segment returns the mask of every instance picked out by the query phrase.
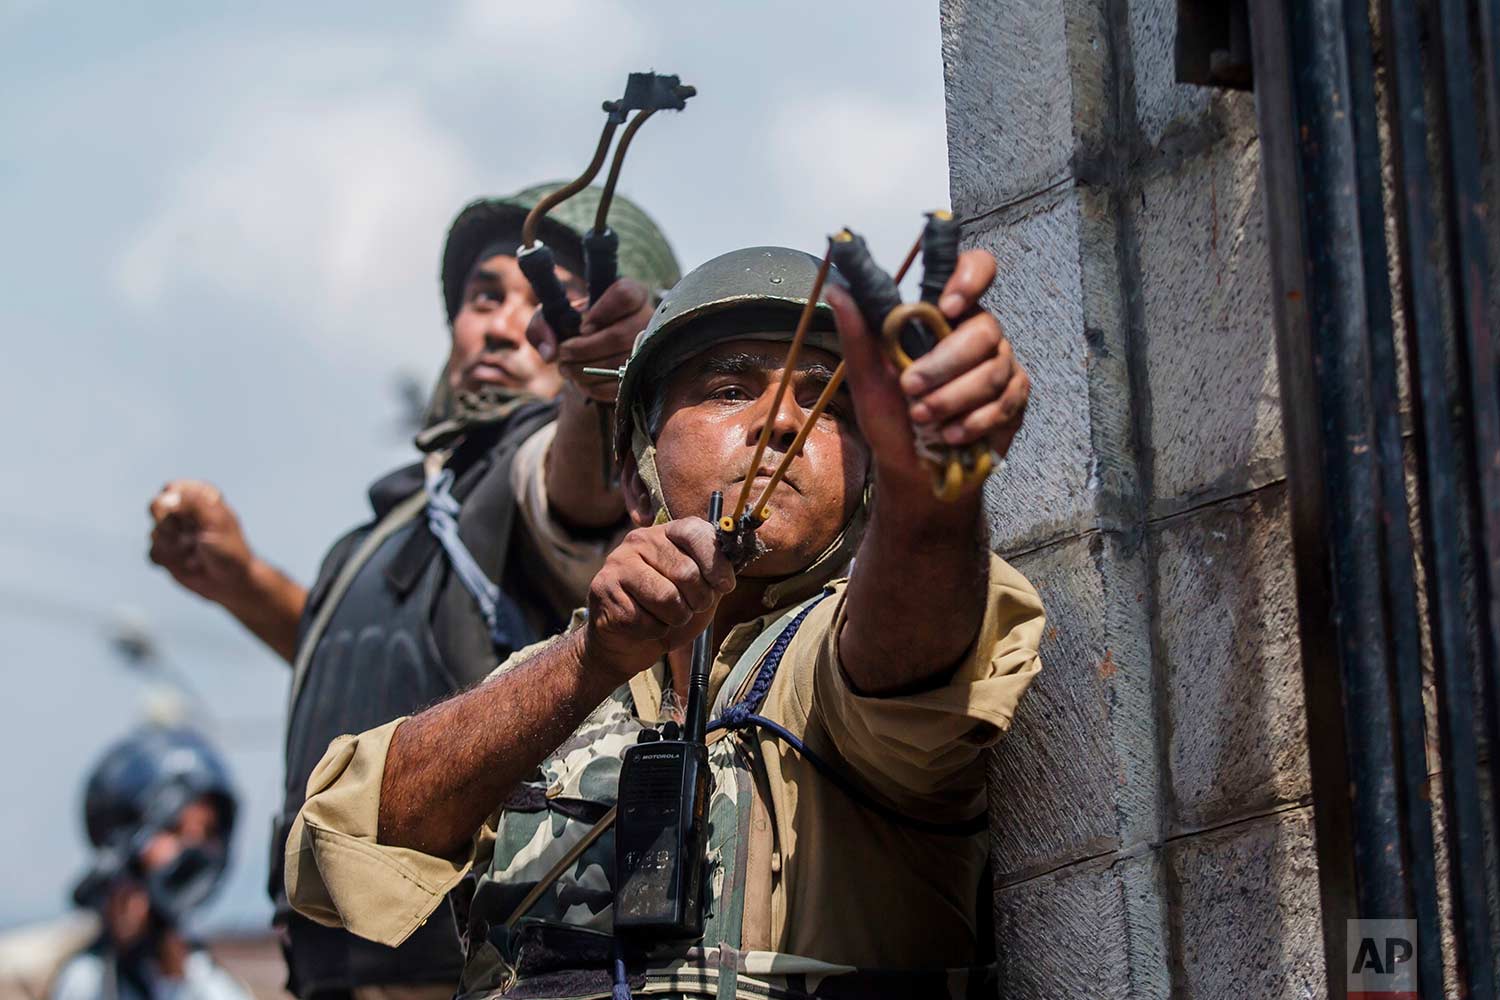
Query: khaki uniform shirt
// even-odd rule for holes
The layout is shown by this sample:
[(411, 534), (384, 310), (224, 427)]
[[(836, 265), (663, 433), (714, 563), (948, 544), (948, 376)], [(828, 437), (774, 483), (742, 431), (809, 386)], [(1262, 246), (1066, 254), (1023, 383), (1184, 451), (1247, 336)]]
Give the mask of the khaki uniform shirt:
[(556, 434), (556, 424), (553, 420), (539, 428), (519, 446), (512, 462), (510, 480), (518, 511), (526, 530), (515, 533), (519, 548), (517, 556), (543, 568), (545, 572), (531, 574), (531, 578), (554, 606), (566, 609), (575, 606), (585, 599), (590, 583), (609, 553), (630, 527), (625, 523), (614, 533), (580, 537), (555, 518), (546, 491), (546, 461)]
[[(756, 743), (765, 767), (756, 781), (740, 951), (773, 951), (868, 968), (971, 966), (979, 956), (976, 910), (987, 853), (987, 837), (925, 833), (891, 823), (852, 800), (789, 747), (755, 729), (730, 738)], [(956, 821), (972, 817), (986, 806), (982, 751), (1007, 729), (1022, 693), (1041, 668), (1037, 649), (1045, 625), (1040, 601), (1028, 581), (998, 557), (992, 557), (986, 613), (973, 648), (943, 686), (900, 697), (865, 697), (852, 690), (839, 663), (837, 639), (844, 621), (845, 580), (813, 609), (788, 647), (760, 713), (786, 727), (887, 805), (927, 820)], [(363, 734), (336, 739), (308, 783), (308, 798), (287, 840), (287, 894), (300, 913), (392, 946), (411, 933), (470, 869), (488, 870), (498, 825), (507, 820), (498, 809), (462, 857), (442, 858), (377, 842), (382, 771), (397, 720)], [(599, 710), (624, 704), (644, 724), (656, 721), (666, 668), (661, 664), (637, 677)], [(741, 653), (785, 608), (734, 628), (721, 642), (710, 681), (716, 694)], [(499, 673), (530, 655), (529, 649), (509, 659)], [(592, 918), (608, 930), (608, 909)], [(550, 758), (543, 771), (567, 765)]]

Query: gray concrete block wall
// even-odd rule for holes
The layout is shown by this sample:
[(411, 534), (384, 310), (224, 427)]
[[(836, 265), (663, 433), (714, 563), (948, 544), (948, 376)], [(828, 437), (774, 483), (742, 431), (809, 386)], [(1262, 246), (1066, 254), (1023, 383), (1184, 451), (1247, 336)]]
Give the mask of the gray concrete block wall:
[(1037, 585), (1052, 622), (1045, 639), (1046, 668), (1027, 694), (1027, 711), (1017, 717), (991, 770), (995, 874), (999, 885), (1016, 883), (1059, 866), (1114, 852), (1123, 845), (1151, 840), (1159, 829), (1154, 677), (1134, 666), (1150, 659), (1135, 623), (1117, 612), (1147, 588), (1140, 550), (1112, 532), (1093, 532), (1013, 558), (1014, 565)]
[[(1093, 459), (1087, 371), (1088, 344), (1083, 328), (1074, 328), (1073, 319), (1083, 311), (1083, 292), (1079, 273), (1080, 209), (1075, 193), (1066, 189), (1026, 203), (1023, 208), (965, 228), (968, 243), (992, 251), (1005, 278), (993, 288), (988, 302), (1001, 315), (1018, 351), (1023, 351), (1038, 394), (1003, 471), (990, 480), (992, 537), (1003, 539), (1012, 551), (1036, 542), (1082, 531), (1091, 525), (1097, 502), (1097, 477)], [(1003, 497), (1026, 496), (1030, 509), (1001, 501)], [(1067, 271), (1060, 271), (1059, 262), (1067, 262)]]
[(1173, 930), (1176, 994), (1186, 1000), (1252, 997), (1320, 998), (1327, 995), (1320, 922), (1317, 869), (1314, 854), (1311, 808), (1301, 808), (1255, 818), (1196, 837), (1173, 840), (1165, 851), (1174, 898), (1170, 919)]
[[(954, 2), (943, 5), (943, 63), (961, 71), (948, 74), (947, 100), (950, 170), (969, 178), (961, 194), (954, 189), (953, 211), (970, 218), (1065, 178), (1073, 145), (1069, 95), (1071, 80), (1061, 10), (1057, 4)], [(1001, 50), (1030, 53), (1028, 60), (995, 58)], [(992, 73), (967, 73), (962, 69), (986, 64)]]
[(1324, 981), (1270, 299), (1253, 100), (1247, 96), (1178, 85), (1173, 79), (1175, 0), (943, 0), (941, 8), (952, 202), (965, 224), (965, 241), (995, 253), (1001, 272), (990, 298), (1033, 377), (1033, 403), (1005, 470), (987, 487), (993, 544), (1036, 583), (1049, 610), (1044, 670), (992, 758), (990, 789), (1002, 995), (1009, 997), (1315, 996)]
[(1159, 162), (1156, 169), (1133, 181), (1131, 203), (1138, 240), (1143, 362), (1147, 382), (1153, 515), (1168, 514), (1185, 505), (1262, 486), (1284, 475), (1269, 273), (1261, 201), (1258, 148), (1251, 121), (1234, 121), (1235, 129), (1193, 156)]
[(1161, 951), (1163, 911), (1155, 889), (1162, 880), (1159, 859), (1151, 853), (1131, 857), (1105, 858), (1066, 867), (996, 891), (997, 936), (1005, 946), (999, 954), (1003, 997), (1081, 997), (1167, 996), (1170, 988), (1165, 951)]
[(1166, 755), (1171, 836), (1217, 825), (1307, 799), (1310, 789), (1293, 569), (1285, 489), (1279, 485), (1152, 524), (1151, 532), (1155, 554), (1154, 585), (1161, 608), (1156, 655), (1164, 671), (1163, 716), (1168, 734)]

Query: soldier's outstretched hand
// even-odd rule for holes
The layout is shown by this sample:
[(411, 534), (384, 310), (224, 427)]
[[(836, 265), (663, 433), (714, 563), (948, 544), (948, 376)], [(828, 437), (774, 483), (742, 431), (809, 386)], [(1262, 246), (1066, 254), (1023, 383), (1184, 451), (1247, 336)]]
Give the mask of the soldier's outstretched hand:
[(648, 289), (641, 283), (629, 278), (620, 278), (613, 283), (593, 306), (583, 311), (579, 334), (560, 343), (538, 308), (527, 329), (528, 338), (544, 360), (557, 362), (561, 374), (592, 399), (604, 403), (614, 403), (619, 379), (585, 375), (582, 368), (618, 369), (627, 359), (636, 338), (645, 327), (654, 309)]
[(690, 643), (709, 623), (720, 598), (735, 588), (734, 568), (715, 543), (715, 528), (702, 518), (687, 518), (631, 531), (611, 554), (591, 585), (587, 601), (589, 619), (584, 640), (584, 661), (587, 668), (608, 671), (620, 684), (653, 664), (665, 653)]
[(207, 599), (223, 605), (243, 595), (252, 562), (252, 555), (237, 516), (217, 488), (205, 482), (190, 480), (175, 480), (166, 484), (150, 502), (149, 512), (153, 525), (150, 538), (149, 559), (167, 570), (179, 584)]
[(915, 453), (915, 427), (931, 439), (960, 446), (983, 441), (1003, 459), (1021, 426), (1030, 392), (1030, 381), (996, 317), (981, 307), (980, 299), (996, 278), (996, 262), (988, 252), (973, 250), (963, 252), (937, 306), (953, 327), (952, 333), (899, 374), (885, 354), (878, 331), (869, 331), (854, 301), (842, 287), (829, 287), (826, 296), (834, 309), (859, 425), (871, 447), (874, 461), (883, 474), (927, 482), (930, 477)]

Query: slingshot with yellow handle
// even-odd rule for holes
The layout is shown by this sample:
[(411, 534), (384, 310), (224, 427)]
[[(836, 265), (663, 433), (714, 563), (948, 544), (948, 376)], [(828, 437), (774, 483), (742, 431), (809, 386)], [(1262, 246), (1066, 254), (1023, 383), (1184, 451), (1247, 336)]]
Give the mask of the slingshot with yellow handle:
[[(919, 244), (923, 259), (922, 295), (920, 301), (902, 304), (897, 284), (914, 257), (916, 247), (894, 280), (875, 264), (861, 238), (846, 229), (833, 238), (832, 251), (835, 263), (849, 284), (850, 291), (871, 329), (879, 330), (887, 354), (900, 371), (910, 366), (916, 357), (928, 352), (953, 331), (936, 303), (957, 265), (959, 226), (948, 212), (931, 212)], [(957, 500), (967, 489), (981, 483), (993, 468), (993, 458), (987, 443), (978, 442), (965, 446), (944, 445), (917, 437), (917, 452), (931, 468), (934, 494), (946, 503)]]
[[(987, 443), (977, 442), (964, 447), (942, 446), (933, 455), (920, 445), (918, 449), (932, 469), (934, 495), (946, 502), (956, 501), (968, 487), (979, 484), (988, 476), (993, 466), (993, 458)], [(900, 304), (888, 313), (882, 325), (882, 333), (885, 349), (900, 371), (915, 363), (902, 346), (901, 334), (911, 322), (918, 322), (938, 340), (947, 337), (953, 330), (937, 306), (925, 301)]]

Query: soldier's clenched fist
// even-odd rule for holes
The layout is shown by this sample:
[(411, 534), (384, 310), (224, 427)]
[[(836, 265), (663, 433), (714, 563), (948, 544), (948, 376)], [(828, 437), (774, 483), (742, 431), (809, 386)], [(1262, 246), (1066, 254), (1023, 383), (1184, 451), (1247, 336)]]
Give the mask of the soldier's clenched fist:
[(963, 447), (981, 442), (1003, 459), (1022, 425), (1030, 393), (1030, 380), (997, 318), (983, 308), (982, 298), (996, 279), (997, 266), (992, 254), (974, 249), (963, 253), (937, 305), (952, 327), (952, 332), (900, 373), (884, 353), (878, 331), (872, 334), (851, 295), (841, 287), (830, 287), (826, 295), (835, 313), (860, 430), (871, 447), (884, 492), (904, 482), (914, 484), (917, 497), (926, 490), (929, 477), (915, 446), (919, 436), (929, 443)]
[(735, 588), (733, 567), (715, 545), (715, 528), (701, 518), (688, 518), (632, 531), (610, 555), (590, 586), (583, 656), (588, 669), (610, 673), (623, 683), (671, 650), (686, 645), (708, 625), (720, 598)]
[(578, 334), (560, 343), (539, 308), (533, 315), (526, 335), (545, 361), (556, 361), (562, 375), (597, 403), (614, 404), (619, 380), (583, 374), (584, 367), (615, 369), (627, 359), (638, 335), (646, 326), (654, 310), (650, 291), (641, 282), (621, 277), (590, 307), (583, 303), (575, 303), (583, 312)]
[(167, 570), (180, 585), (216, 603), (228, 604), (240, 597), (245, 589), (253, 558), (237, 517), (216, 487), (200, 481), (178, 480), (167, 483), (149, 504), (149, 511), (153, 524), (150, 541), (149, 559)]

